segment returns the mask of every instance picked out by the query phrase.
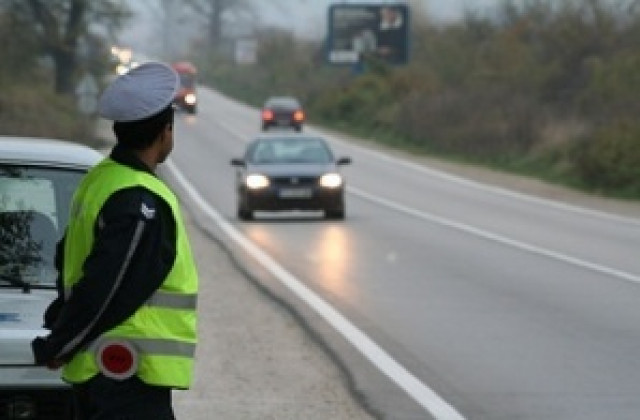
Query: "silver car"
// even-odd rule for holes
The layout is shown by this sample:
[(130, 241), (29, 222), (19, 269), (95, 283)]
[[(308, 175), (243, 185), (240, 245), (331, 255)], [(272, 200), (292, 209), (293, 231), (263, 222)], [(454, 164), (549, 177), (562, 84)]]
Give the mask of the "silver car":
[(72, 419), (70, 387), (61, 381), (59, 372), (35, 366), (30, 343), (36, 336), (47, 334), (42, 328), (44, 311), (56, 295), (56, 272), (54, 262), (56, 244), (62, 235), (67, 223), (72, 194), (84, 174), (104, 156), (87, 146), (56, 140), (0, 136), (0, 419)]

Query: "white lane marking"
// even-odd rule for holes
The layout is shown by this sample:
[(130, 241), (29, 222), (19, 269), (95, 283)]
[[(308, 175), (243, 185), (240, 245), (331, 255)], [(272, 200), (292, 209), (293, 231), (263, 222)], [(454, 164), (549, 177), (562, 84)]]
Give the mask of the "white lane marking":
[(426, 166), (403, 160), (393, 156), (386, 155), (378, 151), (367, 148), (342, 140), (334, 134), (329, 134), (317, 129), (311, 129), (308, 131), (320, 134), (346, 146), (353, 148), (381, 160), (402, 166), (435, 177), (451, 182), (484, 191), (490, 192), (507, 197), (535, 203), (562, 210), (624, 223), (640, 226), (640, 219), (596, 210), (526, 194), (500, 187), (485, 184), (462, 177), (454, 175)]
[(535, 254), (543, 256), (567, 263), (576, 266), (635, 283), (640, 283), (640, 276), (591, 262), (540, 247), (522, 242), (497, 234), (428, 213), (404, 206), (366, 192), (357, 188), (349, 186), (348, 191), (353, 194), (368, 200), (406, 214), (444, 226), (468, 233), (472, 235), (509, 246)]
[(182, 187), (193, 201), (203, 211), (233, 240), (241, 246), (254, 258), (258, 261), (282, 283), (307, 304), (340, 333), (358, 350), (380, 370), (404, 390), (419, 404), (433, 416), (437, 419), (446, 420), (464, 420), (461, 414), (397, 362), (364, 333), (350, 322), (340, 313), (303, 284), (225, 220), (216, 210), (212, 208), (188, 181), (171, 160), (167, 160), (166, 164)]

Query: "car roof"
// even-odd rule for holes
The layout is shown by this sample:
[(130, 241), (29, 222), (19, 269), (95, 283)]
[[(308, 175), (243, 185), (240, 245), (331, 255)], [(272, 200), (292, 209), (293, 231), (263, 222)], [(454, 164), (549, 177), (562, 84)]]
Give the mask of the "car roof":
[(283, 132), (273, 133), (259, 134), (253, 138), (252, 142), (261, 141), (267, 141), (271, 140), (275, 141), (285, 139), (299, 139), (302, 141), (311, 140), (315, 141), (319, 140), (327, 144), (327, 141), (322, 137), (323, 136), (288, 132), (284, 131)]
[(41, 164), (54, 166), (69, 167), (88, 168), (98, 163), (104, 156), (96, 150), (84, 145), (65, 140), (43, 138), (12, 136), (0, 136), (0, 162), (5, 163), (18, 163)]

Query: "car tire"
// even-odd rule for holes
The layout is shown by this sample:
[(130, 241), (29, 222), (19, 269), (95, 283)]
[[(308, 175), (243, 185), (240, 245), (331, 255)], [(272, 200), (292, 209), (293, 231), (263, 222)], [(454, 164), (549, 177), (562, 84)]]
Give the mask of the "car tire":
[(344, 208), (340, 209), (326, 209), (324, 213), (325, 213), (325, 218), (329, 220), (344, 220), (345, 218), (345, 212)]

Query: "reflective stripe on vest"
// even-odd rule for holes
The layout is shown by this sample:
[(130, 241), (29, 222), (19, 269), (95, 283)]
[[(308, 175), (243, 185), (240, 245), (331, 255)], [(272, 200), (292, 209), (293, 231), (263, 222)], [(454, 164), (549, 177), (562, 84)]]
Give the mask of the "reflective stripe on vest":
[(99, 372), (95, 357), (97, 346), (105, 340), (120, 340), (131, 344), (138, 352), (138, 366), (136, 375), (146, 383), (177, 388), (188, 388), (192, 381), (196, 335), (196, 298), (198, 282), (197, 273), (176, 197), (161, 181), (150, 174), (121, 165), (107, 158), (91, 170), (85, 177), (74, 195), (65, 244), (65, 260), (63, 278), (66, 296), (78, 280), (83, 277), (82, 269), (84, 261), (92, 249), (99, 213), (108, 198), (121, 189), (137, 186), (145, 187), (163, 199), (171, 208), (176, 224), (176, 256), (174, 264), (159, 290), (125, 322), (102, 335), (92, 345), (77, 353), (63, 370), (63, 378), (70, 383), (83, 383)]
[(195, 343), (182, 343), (170, 340), (141, 338), (121, 337), (112, 334), (107, 337), (102, 337), (92, 343), (87, 350), (94, 353), (103, 343), (111, 341), (125, 341), (131, 344), (137, 350), (142, 353), (181, 357), (193, 357), (195, 354)]
[(178, 294), (159, 291), (155, 293), (147, 300), (146, 305), (151, 306), (186, 310), (190, 309), (195, 310), (197, 302), (197, 294), (192, 294), (178, 295)]
[[(186, 310), (190, 309), (195, 310), (197, 305), (197, 294), (188, 294), (182, 295), (158, 290), (144, 303), (148, 306), (159, 307), (173, 309), (181, 309)], [(71, 288), (66, 288), (65, 292), (68, 296), (71, 292)]]

